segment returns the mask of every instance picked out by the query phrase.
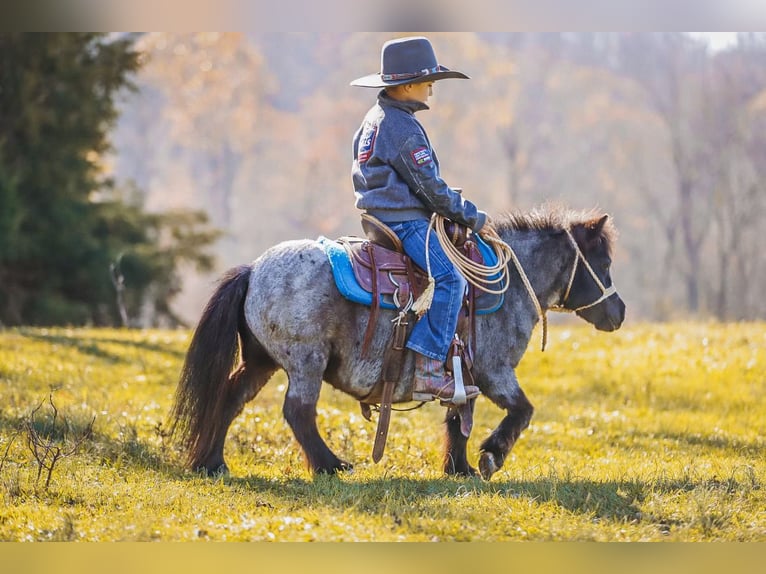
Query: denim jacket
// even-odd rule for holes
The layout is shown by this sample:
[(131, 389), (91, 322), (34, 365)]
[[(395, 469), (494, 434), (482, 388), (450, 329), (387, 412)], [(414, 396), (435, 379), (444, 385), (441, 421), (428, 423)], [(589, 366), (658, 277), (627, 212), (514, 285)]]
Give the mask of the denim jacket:
[(390, 98), (383, 89), (378, 95), (377, 103), (370, 109), (353, 138), (353, 154), (352, 177), (356, 198), (356, 206), (383, 221), (389, 223), (418, 219), (429, 219), (433, 211), (479, 232), (488, 216), (454, 189), (449, 187), (439, 175), (439, 162), (424, 129), (414, 116), (415, 111), (429, 109), (426, 104), (414, 101), (402, 102)]

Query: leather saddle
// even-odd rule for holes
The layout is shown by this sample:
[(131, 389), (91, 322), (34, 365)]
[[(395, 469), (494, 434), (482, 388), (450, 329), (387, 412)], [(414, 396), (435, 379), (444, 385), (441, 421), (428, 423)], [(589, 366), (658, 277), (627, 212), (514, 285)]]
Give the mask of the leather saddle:
[[(394, 308), (400, 311), (405, 310), (422, 294), (428, 284), (428, 274), (415, 264), (404, 252), (403, 246), (399, 238), (386, 224), (366, 213), (362, 213), (362, 227), (367, 238), (344, 237), (337, 240), (347, 251), (356, 281), (363, 290), (371, 294), (371, 312), (362, 348), (362, 357), (367, 354), (381, 305), (387, 308)], [(473, 261), (483, 264), (485, 259), (475, 242), (468, 238), (468, 230), (464, 226), (449, 222), (446, 228), (449, 239)], [(476, 309), (472, 302), (476, 291), (471, 287), (465, 302), (470, 311)]]

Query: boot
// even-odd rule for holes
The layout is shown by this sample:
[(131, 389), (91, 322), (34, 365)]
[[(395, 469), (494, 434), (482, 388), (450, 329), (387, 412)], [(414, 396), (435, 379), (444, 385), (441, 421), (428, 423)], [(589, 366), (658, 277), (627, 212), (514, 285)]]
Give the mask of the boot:
[[(455, 391), (455, 383), (453, 377), (445, 372), (444, 362), (416, 353), (414, 380), (414, 386), (412, 400), (417, 401), (430, 401), (438, 398), (442, 403), (455, 404), (451, 402)], [(481, 393), (477, 386), (465, 385), (466, 400), (473, 399)]]

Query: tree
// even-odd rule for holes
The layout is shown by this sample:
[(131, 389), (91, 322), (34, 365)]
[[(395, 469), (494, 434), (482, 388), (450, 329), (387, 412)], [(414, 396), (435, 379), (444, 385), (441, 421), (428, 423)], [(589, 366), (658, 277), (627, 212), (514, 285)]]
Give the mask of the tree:
[(668, 244), (667, 273), (679, 270), (687, 293), (684, 307), (693, 314), (712, 312), (720, 319), (748, 317), (747, 271), (741, 264), (753, 260), (747, 239), (763, 220), (762, 191), (759, 185), (758, 162), (753, 156), (758, 150), (752, 127), (760, 114), (751, 108), (755, 99), (766, 86), (766, 77), (763, 72), (763, 45), (753, 38), (751, 47), (740, 46), (728, 54), (712, 55), (703, 43), (678, 33), (633, 35), (622, 38), (620, 60), (624, 70), (645, 89), (649, 104), (663, 121), (668, 138), (668, 151), (675, 173), (675, 184), (658, 195), (645, 189), (647, 206), (663, 224)]
[(181, 260), (191, 260), (203, 266), (211, 263), (203, 251), (215, 237), (201, 214), (174, 215), (151, 215), (144, 212), (138, 202), (125, 203), (123, 193), (107, 175), (101, 160), (110, 148), (109, 131), (118, 116), (115, 99), (122, 90), (131, 89), (131, 77), (140, 65), (130, 37), (114, 38), (100, 34), (31, 34), (17, 33), (0, 35), (0, 247), (0, 324), (115, 324), (119, 315), (109, 267), (124, 253), (123, 277), (129, 298), (136, 306), (156, 285), (167, 284), (172, 287), (154, 298), (158, 313), (172, 319), (162, 299), (173, 295), (174, 271)]
[(763, 223), (766, 219), (766, 188), (764, 184), (764, 153), (763, 128), (766, 97), (766, 73), (762, 61), (766, 53), (766, 45), (755, 38), (740, 37), (739, 49), (719, 55), (713, 62), (712, 98), (718, 111), (710, 116), (717, 118), (714, 143), (716, 150), (714, 204), (713, 224), (715, 257), (711, 258), (718, 263), (714, 274), (719, 279), (709, 287), (711, 304), (716, 316), (721, 319), (746, 319), (763, 314), (764, 306), (760, 287), (763, 283), (766, 264), (761, 254), (760, 239)]

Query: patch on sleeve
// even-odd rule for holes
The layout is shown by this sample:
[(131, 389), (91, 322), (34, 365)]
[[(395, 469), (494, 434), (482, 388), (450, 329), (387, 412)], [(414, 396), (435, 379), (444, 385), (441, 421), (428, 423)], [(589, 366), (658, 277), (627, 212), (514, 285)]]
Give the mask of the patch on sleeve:
[(430, 163), (433, 161), (432, 159), (430, 150), (426, 147), (419, 147), (411, 152), (411, 156), (416, 166), (421, 167)]
[(364, 163), (369, 160), (373, 153), (375, 140), (377, 133), (377, 126), (372, 126), (371, 128), (367, 128), (360, 139), (357, 159), (359, 163)]

